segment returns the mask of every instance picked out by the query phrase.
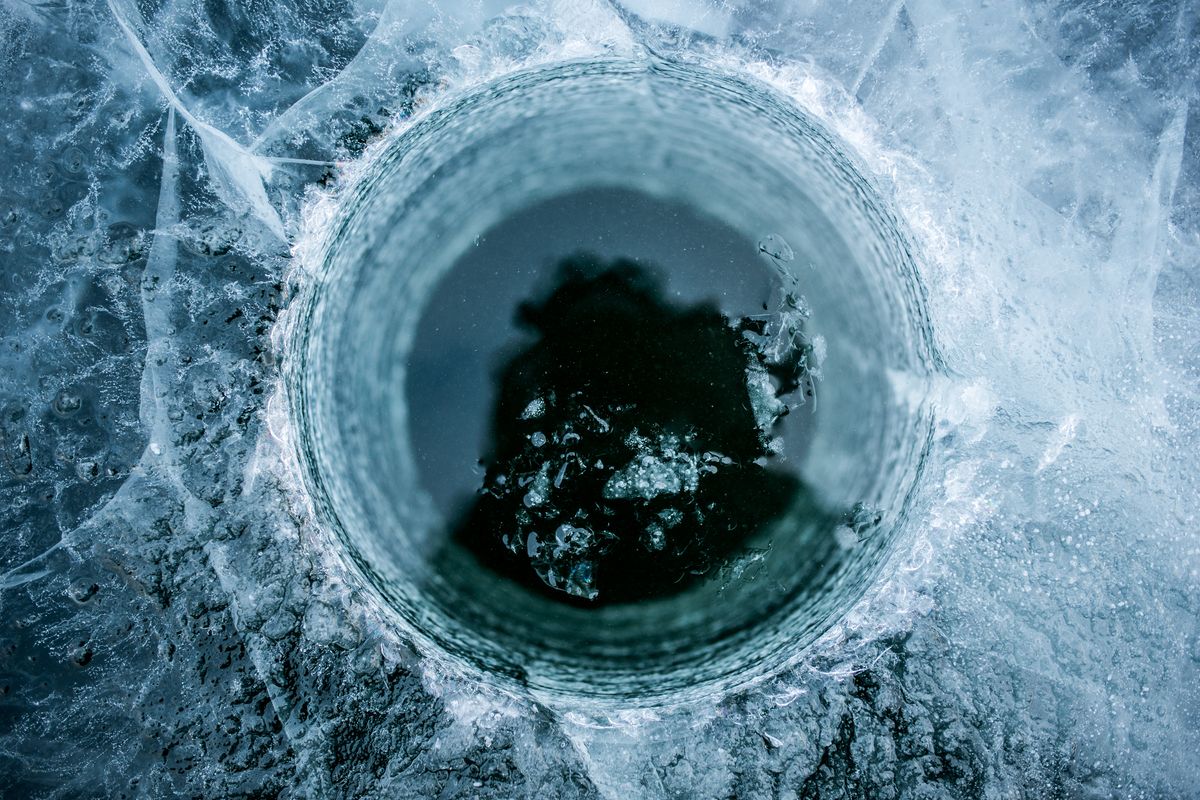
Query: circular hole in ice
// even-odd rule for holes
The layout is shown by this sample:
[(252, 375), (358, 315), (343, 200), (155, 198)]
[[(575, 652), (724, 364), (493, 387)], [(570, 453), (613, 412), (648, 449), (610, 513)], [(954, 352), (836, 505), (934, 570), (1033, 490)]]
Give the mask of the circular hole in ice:
[[(862, 597), (903, 535), (906, 508), (927, 450), (929, 419), (905, 394), (903, 377), (936, 369), (916, 264), (900, 225), (841, 143), (792, 102), (752, 80), (694, 65), (608, 59), (564, 63), (520, 72), (437, 103), (362, 165), (363, 175), (346, 194), (299, 297), (287, 368), (300, 459), (314, 504), (352, 564), (389, 614), (424, 651), (505, 684), (576, 703), (656, 704), (719, 692), (761, 678), (803, 651)], [(562, 602), (505, 577), (448, 535), (454, 502), (483, 476), (472, 469), (490, 414), (489, 372), (514, 309), (555, 261), (579, 249), (657, 263), (681, 301), (711, 299), (734, 317), (765, 293), (794, 291), (806, 309), (805, 331), (819, 378), (782, 455), (825, 514), (785, 512), (699, 581), (640, 601), (594, 605)], [(607, 225), (613, 240), (594, 241)]]

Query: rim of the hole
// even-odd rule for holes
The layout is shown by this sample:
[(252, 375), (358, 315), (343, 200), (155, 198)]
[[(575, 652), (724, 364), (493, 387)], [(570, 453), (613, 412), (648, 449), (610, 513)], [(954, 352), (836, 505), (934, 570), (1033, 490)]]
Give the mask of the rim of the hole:
[[(361, 554), (337, 514), (333, 513), (325, 520), (344, 551), (345, 560), (380, 601), (395, 617), (410, 638), (453, 663), (505, 682), (510, 676), (489, 671), (455, 653), (440, 637), (424, 629), (420, 623), (420, 614), (398, 607), (392, 594), (378, 583), (382, 578)], [(372, 166), (379, 171), (371, 177), (378, 179), (392, 164), (400, 162), (397, 155), (414, 148), (435, 127), (440, 114), (443, 118), (454, 110), (454, 97), (437, 104), (388, 143), (386, 149), (376, 154)], [(653, 65), (625, 59), (585, 59), (579, 62), (563, 62), (537, 66), (502, 76), (490, 83), (474, 87), (460, 94), (459, 98), (488, 92), (517, 78), (538, 75), (553, 77), (565, 64), (582, 63), (603, 69), (607, 65), (645, 70)], [(751, 76), (720, 71), (713, 73), (726, 80), (767, 90), (777, 103), (820, 131), (836, 144), (847, 160), (847, 167), (868, 183), (867, 174), (852, 159), (852, 150), (822, 127), (791, 99), (780, 94), (771, 87), (759, 85)], [(810, 638), (809, 645), (827, 631), (878, 582), (879, 574), (895, 555), (899, 542), (893, 537), (892, 543), (881, 551), (864, 583), (863, 591), (818, 626), (822, 633)], [(289, 393), (303, 429), (309, 425), (307, 384), (304, 378), (305, 355), (293, 360), (293, 378), (288, 381)], [(735, 664), (741, 674), (722, 673), (707, 682), (738, 686), (750, 684), (772, 673), (797, 654), (771, 659), (772, 667), (754, 670)], [(311, 453), (303, 452), (301, 458), (303, 477), (314, 494), (324, 494), (323, 470)], [(876, 207), (888, 213), (892, 232), (902, 239), (903, 250), (911, 256), (912, 242), (877, 191), (871, 199)], [(358, 206), (353, 202), (341, 205), (333, 229), (343, 231), (354, 223)], [(331, 270), (332, 248), (328, 245), (337, 238), (332, 235), (321, 249), (321, 263)], [(920, 483), (919, 475), (909, 481), (902, 506), (906, 507)], [(351, 195), (368, 194), (373, 181), (363, 180), (351, 188)], [(308, 298), (309, 312), (304, 321), (309, 321), (320, 298), (310, 292)], [(662, 697), (640, 697), (639, 700), (656, 699), (667, 701), (681, 690), (667, 690)], [(918, 466), (929, 455), (927, 438), (917, 457)], [(588, 695), (590, 700), (625, 699), (619, 695)], [(524, 690), (530, 687), (524, 681), (512, 680), (513, 689)], [(714, 72), (705, 66), (687, 63), (686, 68)], [(904, 511), (902, 507), (893, 524), (899, 525)], [(487, 632), (474, 632), (476, 638), (487, 638)], [(920, 303), (919, 311), (927, 323), (924, 305)], [(919, 273), (914, 270), (911, 277), (919, 283)], [(932, 335), (925, 346), (932, 351)], [(554, 688), (540, 687), (553, 695)], [(923, 287), (916, 286), (917, 294), (923, 294)]]

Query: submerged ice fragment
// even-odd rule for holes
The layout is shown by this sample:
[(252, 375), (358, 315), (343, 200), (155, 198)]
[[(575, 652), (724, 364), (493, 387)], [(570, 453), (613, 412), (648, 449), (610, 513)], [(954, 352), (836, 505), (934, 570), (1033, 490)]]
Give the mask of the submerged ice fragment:
[(772, 233), (764, 236), (758, 243), (759, 253), (777, 263), (781, 264), (793, 261), (795, 257), (794, 251), (784, 238), (777, 234)]

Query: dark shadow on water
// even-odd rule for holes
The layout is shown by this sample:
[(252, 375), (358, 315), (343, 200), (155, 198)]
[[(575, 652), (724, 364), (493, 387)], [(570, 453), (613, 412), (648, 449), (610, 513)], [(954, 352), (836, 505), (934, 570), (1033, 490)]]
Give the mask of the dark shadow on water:
[(775, 438), (787, 415), (789, 398), (804, 386), (795, 349), (766, 347), (773, 333), (766, 318), (730, 320), (713, 305), (671, 303), (659, 278), (636, 262), (620, 260), (608, 264), (580, 255), (562, 263), (557, 284), (541, 298), (521, 304), (516, 323), (532, 338), (508, 356), (498, 373), (489, 449), (482, 460), (485, 471), (475, 500), (450, 523), (451, 539), (489, 570), (549, 599), (584, 607), (635, 602), (678, 593), (711, 575), (781, 515), (801, 503), (816, 508), (799, 478), (774, 463)]

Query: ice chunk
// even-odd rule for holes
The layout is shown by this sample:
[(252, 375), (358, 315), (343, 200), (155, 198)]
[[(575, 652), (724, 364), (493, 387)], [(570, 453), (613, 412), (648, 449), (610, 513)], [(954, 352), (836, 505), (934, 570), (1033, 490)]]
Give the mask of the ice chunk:
[(638, 498), (649, 500), (664, 494), (677, 494), (696, 491), (699, 481), (699, 471), (695, 457), (670, 450), (660, 450), (657, 454), (644, 453), (614, 474), (604, 486), (603, 495), (607, 499), (628, 498)]

